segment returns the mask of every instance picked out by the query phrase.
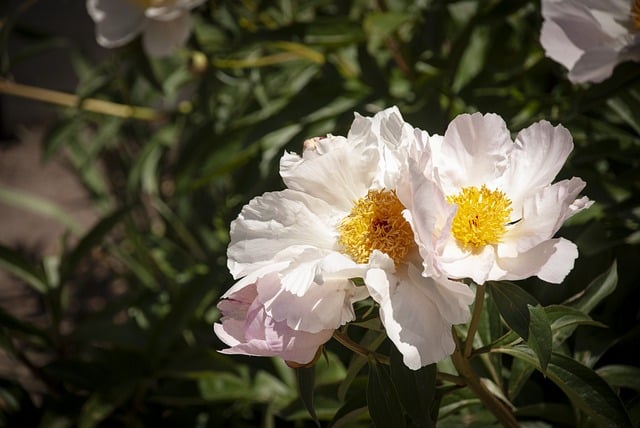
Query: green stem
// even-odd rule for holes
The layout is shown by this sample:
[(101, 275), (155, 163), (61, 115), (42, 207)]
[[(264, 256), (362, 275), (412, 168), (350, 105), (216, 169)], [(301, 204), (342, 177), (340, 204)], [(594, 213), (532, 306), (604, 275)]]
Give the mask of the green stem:
[(390, 359), (389, 357), (370, 350), (355, 342), (353, 342), (347, 334), (337, 330), (333, 332), (333, 336), (337, 341), (350, 350), (366, 357), (372, 356), (380, 363), (388, 365), (390, 364)]
[[(453, 363), (460, 376), (465, 379), (467, 385), (471, 390), (494, 415), (503, 426), (511, 428), (516, 428), (520, 426), (514, 415), (508, 407), (487, 389), (471, 366), (468, 359), (463, 354), (460, 349), (458, 340), (456, 348), (451, 357)], [(454, 332), (454, 340), (456, 336)]]
[(486, 285), (482, 284), (477, 285), (473, 310), (471, 321), (469, 325), (467, 336), (465, 343), (464, 352), (464, 357), (468, 359), (471, 355), (473, 348), (473, 344), (475, 335), (477, 331), (483, 306), (485, 294), (485, 286)]

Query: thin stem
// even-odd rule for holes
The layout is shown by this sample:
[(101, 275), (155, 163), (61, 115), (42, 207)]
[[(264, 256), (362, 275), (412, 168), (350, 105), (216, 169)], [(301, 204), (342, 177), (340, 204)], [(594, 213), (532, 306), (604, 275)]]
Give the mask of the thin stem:
[(350, 350), (366, 357), (372, 356), (380, 363), (388, 365), (390, 364), (390, 359), (389, 357), (370, 350), (351, 340), (349, 336), (345, 333), (335, 330), (333, 336), (337, 341)]
[(473, 344), (475, 335), (477, 331), (481, 313), (484, 301), (485, 293), (485, 283), (477, 285), (473, 310), (471, 321), (469, 325), (467, 336), (465, 343), (464, 352), (464, 357), (468, 359), (471, 355), (473, 348)]
[(103, 100), (90, 98), (82, 99), (78, 96), (62, 92), (26, 85), (18, 84), (5, 79), (0, 79), (0, 93), (46, 102), (67, 107), (76, 107), (88, 111), (126, 118), (130, 118), (150, 121), (160, 119), (160, 114), (152, 109), (148, 108), (115, 103)]
[[(460, 343), (456, 340), (457, 345), (455, 350), (451, 357), (453, 363), (460, 376), (465, 379), (467, 385), (471, 390), (505, 427), (516, 428), (520, 426), (514, 415), (508, 407), (487, 389), (471, 366), (468, 359), (464, 356), (459, 347)], [(457, 339), (455, 332), (453, 332), (454, 338)]]
[(436, 378), (442, 381), (447, 381), (459, 386), (466, 386), (466, 381), (462, 377), (442, 372), (437, 372), (436, 374)]

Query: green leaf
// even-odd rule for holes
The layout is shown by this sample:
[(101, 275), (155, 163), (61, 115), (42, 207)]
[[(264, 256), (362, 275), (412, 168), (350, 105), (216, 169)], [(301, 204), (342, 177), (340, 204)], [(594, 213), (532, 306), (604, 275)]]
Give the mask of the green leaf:
[(524, 339), (527, 340), (529, 336), (530, 312), (528, 306), (535, 306), (539, 305), (535, 298), (520, 287), (512, 283), (504, 281), (490, 281), (488, 283), (492, 297), (495, 303), (506, 324), (519, 335)]
[(391, 380), (396, 388), (401, 405), (412, 420), (415, 425), (419, 427), (435, 427), (435, 422), (432, 417), (432, 409), (434, 405), (436, 393), (436, 376), (437, 368), (435, 364), (428, 365), (417, 370), (411, 370), (403, 363), (402, 356), (398, 350), (394, 347), (391, 354), (391, 363), (390, 368)]
[(296, 376), (299, 395), (307, 410), (318, 427), (320, 428), (320, 424), (315, 410), (314, 401), (315, 377), (315, 366), (305, 367), (296, 368)]
[(615, 260), (608, 270), (597, 277), (589, 284), (581, 295), (569, 303), (571, 306), (575, 307), (585, 313), (588, 313), (596, 307), (602, 300), (608, 296), (615, 290), (618, 280), (617, 267), (617, 263)]
[(89, 232), (84, 235), (72, 251), (64, 257), (61, 263), (60, 271), (61, 283), (65, 283), (68, 278), (81, 260), (87, 255), (92, 248), (102, 242), (106, 234), (110, 232), (114, 226), (120, 223), (125, 214), (129, 212), (130, 207), (125, 207), (114, 212), (100, 220)]
[(529, 338), (527, 343), (534, 351), (538, 357), (542, 371), (544, 374), (551, 357), (552, 347), (552, 332), (550, 324), (544, 308), (540, 305), (536, 306), (529, 306), (530, 317), (529, 332)]
[(21, 191), (7, 188), (0, 186), (0, 202), (27, 210), (59, 221), (65, 228), (69, 229), (72, 233), (77, 235), (81, 232), (81, 228), (71, 216), (65, 210), (55, 203), (43, 198)]
[(94, 394), (85, 402), (79, 415), (78, 428), (92, 428), (98, 426), (108, 415), (112, 413), (116, 406), (116, 404), (110, 400), (106, 400), (99, 394)]
[[(592, 370), (569, 357), (553, 352), (545, 375), (558, 386), (566, 394), (573, 404), (585, 413), (595, 419), (602, 426), (627, 427), (631, 428), (632, 424), (621, 401), (608, 384)], [(531, 349), (523, 346), (518, 346), (507, 348), (499, 348), (493, 351), (511, 355), (541, 370), (537, 356)]]
[(640, 368), (638, 367), (626, 365), (609, 365), (598, 368), (595, 372), (599, 375), (613, 387), (621, 387), (633, 389), (635, 391), (640, 392)]
[(15, 251), (0, 244), (0, 266), (27, 283), (40, 293), (44, 294), (47, 290), (47, 285), (44, 272), (31, 264), (18, 253)]
[(367, 404), (374, 426), (378, 428), (385, 428), (389, 427), (402, 428), (406, 426), (403, 411), (394, 385), (392, 381), (387, 368), (379, 364), (371, 357), (369, 360), (369, 377), (367, 391)]
[(563, 343), (567, 338), (571, 336), (577, 327), (581, 325), (586, 325), (600, 327), (605, 327), (607, 326), (592, 319), (589, 315), (573, 307), (561, 305), (550, 305), (545, 308), (546, 315), (551, 323), (552, 336), (553, 341), (556, 346)]

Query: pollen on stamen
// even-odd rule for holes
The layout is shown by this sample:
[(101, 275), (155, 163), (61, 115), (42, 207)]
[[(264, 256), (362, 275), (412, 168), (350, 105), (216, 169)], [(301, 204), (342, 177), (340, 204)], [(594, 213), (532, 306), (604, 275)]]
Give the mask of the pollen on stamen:
[(630, 12), (631, 18), (636, 30), (640, 31), (640, 0), (634, 0)]
[(511, 202), (502, 191), (488, 189), (484, 184), (480, 189), (473, 186), (463, 188), (459, 194), (447, 197), (447, 201), (458, 206), (457, 212), (452, 222), (451, 229), (452, 234), (461, 246), (467, 249), (476, 250), (486, 245), (496, 244), (500, 242), (502, 237), (506, 231), (506, 227), (510, 221), (511, 207)]
[(364, 197), (356, 201), (349, 215), (343, 219), (337, 229), (340, 233), (339, 242), (346, 254), (358, 263), (367, 263), (372, 252), (378, 250), (388, 255), (396, 265), (400, 264), (415, 245), (412, 228), (402, 215), (404, 207), (393, 191), (385, 190), (371, 191)]

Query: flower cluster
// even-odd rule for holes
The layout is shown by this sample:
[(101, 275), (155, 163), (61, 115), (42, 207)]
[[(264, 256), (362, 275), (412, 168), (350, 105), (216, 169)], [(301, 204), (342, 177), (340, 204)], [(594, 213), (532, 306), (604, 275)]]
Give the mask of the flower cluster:
[(227, 265), (238, 282), (224, 294), (219, 306), (223, 318), (214, 327), (219, 338), (229, 346), (223, 353), (279, 357), (297, 364), (311, 363), (336, 329), (356, 318), (354, 303), (370, 298), (375, 302), (388, 337), (401, 353), (405, 364), (413, 370), (448, 357), (455, 347), (450, 328), (468, 320), (475, 292), (463, 279), (469, 278), (479, 284), (489, 280), (518, 279), (535, 276), (552, 283), (560, 283), (572, 268), (578, 251), (571, 241), (553, 237), (566, 219), (591, 204), (586, 197), (576, 198), (586, 184), (578, 177), (551, 184), (574, 146), (567, 129), (542, 121), (520, 132), (514, 142), (502, 118), (493, 114), (460, 115), (452, 121), (443, 136), (431, 135), (406, 123), (395, 106), (368, 118), (357, 114), (346, 137), (330, 135), (305, 142), (303, 154), (285, 153), (280, 162), (280, 174), (287, 189), (258, 196), (245, 206), (231, 226)]

